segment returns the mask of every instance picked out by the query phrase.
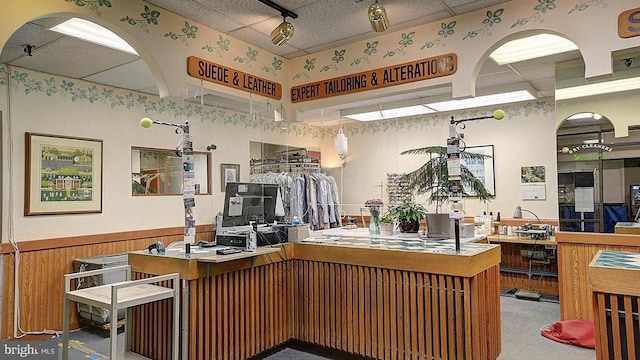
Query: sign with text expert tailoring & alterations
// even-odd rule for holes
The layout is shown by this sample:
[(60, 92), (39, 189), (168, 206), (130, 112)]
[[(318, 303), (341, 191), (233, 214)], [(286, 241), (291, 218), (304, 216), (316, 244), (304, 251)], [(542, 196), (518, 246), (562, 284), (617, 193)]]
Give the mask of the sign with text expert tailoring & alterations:
[(291, 87), (290, 92), (290, 99), (292, 103), (314, 100), (329, 97), (349, 94), (430, 79), (454, 74), (457, 69), (457, 56), (452, 53), (386, 67), (305, 84)]

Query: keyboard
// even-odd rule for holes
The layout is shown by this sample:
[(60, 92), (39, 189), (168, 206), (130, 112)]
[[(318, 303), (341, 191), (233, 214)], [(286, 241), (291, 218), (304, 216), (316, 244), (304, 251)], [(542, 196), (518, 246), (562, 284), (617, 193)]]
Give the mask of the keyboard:
[(242, 250), (234, 248), (229, 248), (225, 249), (220, 249), (216, 251), (216, 254), (219, 255), (227, 255), (234, 254), (242, 252)]

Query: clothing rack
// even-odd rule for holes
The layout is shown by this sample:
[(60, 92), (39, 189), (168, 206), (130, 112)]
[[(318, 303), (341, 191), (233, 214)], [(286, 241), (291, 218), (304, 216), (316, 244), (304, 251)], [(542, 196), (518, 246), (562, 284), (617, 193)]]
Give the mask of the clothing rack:
[(298, 149), (292, 149), (284, 151), (276, 152), (274, 157), (270, 157), (250, 160), (250, 174), (261, 174), (267, 172), (272, 172), (276, 173), (285, 172), (304, 171), (318, 173), (320, 172), (320, 153), (307, 151), (306, 149), (300, 148)]
[(333, 177), (316, 171), (312, 172), (298, 167), (294, 171), (273, 173), (250, 174), (250, 182), (271, 183), (279, 184), (285, 215), (283, 220), (287, 223), (292, 223), (295, 217), (300, 222), (308, 224), (312, 230), (317, 230), (337, 227), (341, 227), (341, 222), (338, 201), (339, 197), (337, 183)]

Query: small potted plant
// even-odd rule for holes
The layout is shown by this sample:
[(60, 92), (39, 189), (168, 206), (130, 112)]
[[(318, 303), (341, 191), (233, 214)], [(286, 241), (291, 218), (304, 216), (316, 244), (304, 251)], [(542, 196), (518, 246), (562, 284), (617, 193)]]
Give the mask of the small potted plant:
[(409, 199), (405, 199), (398, 205), (391, 208), (390, 213), (392, 217), (398, 220), (401, 232), (406, 233), (417, 233), (420, 228), (420, 221), (425, 218), (427, 211), (422, 205), (414, 202)]
[(380, 235), (385, 236), (391, 236), (394, 234), (395, 222), (395, 217), (389, 212), (387, 212), (387, 213), (380, 217), (379, 221), (380, 223)]

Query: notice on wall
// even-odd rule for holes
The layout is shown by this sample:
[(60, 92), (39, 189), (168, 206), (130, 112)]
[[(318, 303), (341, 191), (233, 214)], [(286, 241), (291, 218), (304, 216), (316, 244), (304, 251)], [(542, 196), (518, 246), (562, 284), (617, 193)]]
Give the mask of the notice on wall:
[(524, 200), (546, 200), (546, 183), (521, 183), (521, 198)]
[(594, 187), (576, 187), (574, 192), (575, 194), (575, 212), (594, 212)]
[(545, 183), (546, 174), (544, 166), (528, 166), (524, 167), (521, 167), (521, 198), (524, 200), (546, 200), (546, 181)]

